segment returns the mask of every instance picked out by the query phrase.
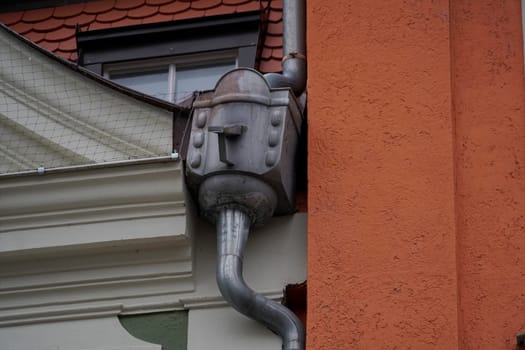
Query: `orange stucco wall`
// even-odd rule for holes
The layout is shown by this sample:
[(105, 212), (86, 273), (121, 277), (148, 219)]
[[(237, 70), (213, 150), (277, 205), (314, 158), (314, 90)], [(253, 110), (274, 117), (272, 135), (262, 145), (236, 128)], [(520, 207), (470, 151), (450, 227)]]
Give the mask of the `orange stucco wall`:
[(309, 234), (307, 348), (313, 349), (515, 349), (515, 334), (525, 329), (525, 122), (520, 1), (486, 0), (414, 0), (410, 1), (348, 0), (308, 0), (308, 16), (309, 184), (308, 188)]

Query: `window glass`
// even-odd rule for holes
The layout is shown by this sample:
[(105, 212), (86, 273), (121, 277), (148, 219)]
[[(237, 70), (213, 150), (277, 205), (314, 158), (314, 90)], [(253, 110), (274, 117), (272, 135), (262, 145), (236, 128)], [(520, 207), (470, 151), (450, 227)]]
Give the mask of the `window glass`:
[(109, 77), (112, 80), (117, 83), (138, 91), (161, 99), (170, 100), (168, 93), (168, 86), (169, 66), (157, 67), (153, 69), (141, 70), (114, 70), (110, 72)]
[(229, 61), (215, 61), (197, 64), (180, 64), (176, 65), (175, 80), (175, 101), (180, 101), (185, 99), (190, 96), (195, 91), (213, 89), (216, 83), (221, 76), (228, 71), (236, 67), (234, 59)]

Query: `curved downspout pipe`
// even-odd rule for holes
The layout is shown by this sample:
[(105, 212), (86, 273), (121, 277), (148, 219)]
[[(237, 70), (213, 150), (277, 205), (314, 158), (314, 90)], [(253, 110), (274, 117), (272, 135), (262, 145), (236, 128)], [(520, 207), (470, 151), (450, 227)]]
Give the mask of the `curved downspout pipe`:
[(243, 314), (262, 323), (281, 336), (283, 340), (282, 350), (304, 350), (305, 333), (301, 321), (286, 307), (255, 292), (246, 285), (242, 275), (244, 250), (248, 237), (252, 219), (242, 209), (232, 208), (223, 208), (219, 213), (217, 219), (218, 250), (217, 273), (217, 283), (222, 294), (232, 307)]
[(266, 74), (265, 77), (272, 88), (287, 87), (291, 88), (294, 92), (296, 96), (300, 96), (304, 91), (306, 87), (306, 13), (305, 0), (283, 0), (283, 45), (282, 74), (272, 73)]

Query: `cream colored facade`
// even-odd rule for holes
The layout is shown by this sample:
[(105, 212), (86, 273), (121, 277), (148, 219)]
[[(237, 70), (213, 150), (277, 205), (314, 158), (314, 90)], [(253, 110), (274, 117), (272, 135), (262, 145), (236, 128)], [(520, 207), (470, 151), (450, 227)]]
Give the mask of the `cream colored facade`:
[[(61, 349), (160, 349), (159, 345), (144, 342), (128, 334), (118, 321), (118, 316), (172, 310), (189, 310), (188, 349), (280, 349), (280, 339), (265, 328), (233, 311), (222, 299), (215, 284), (215, 227), (200, 219), (185, 188), (183, 163), (171, 154), (171, 112), (161, 106), (149, 104), (98, 83), (47, 56), (4, 30), (0, 30), (0, 61), (12, 63), (8, 69), (4, 63), (0, 69), (0, 262), (0, 348), (14, 350)], [(273, 219), (266, 227), (253, 231), (246, 253), (245, 270), (247, 282), (256, 290), (274, 299), (281, 299), (284, 285), (304, 281), (306, 277), (306, 213)]]

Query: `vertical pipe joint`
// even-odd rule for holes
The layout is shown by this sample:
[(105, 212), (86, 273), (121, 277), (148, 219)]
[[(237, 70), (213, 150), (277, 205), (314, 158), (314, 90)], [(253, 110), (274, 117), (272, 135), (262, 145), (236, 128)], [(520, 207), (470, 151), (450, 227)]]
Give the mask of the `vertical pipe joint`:
[(288, 87), (292, 89), (296, 96), (300, 96), (305, 90), (306, 86), (306, 74), (307, 70), (306, 63), (306, 11), (305, 0), (285, 0), (283, 3), (283, 51), (282, 74), (272, 73), (266, 74), (265, 77), (272, 88)]
[(217, 220), (218, 249), (217, 262), (217, 282), (221, 293), (231, 306), (241, 313), (260, 322), (281, 336), (283, 343), (283, 350), (304, 350), (305, 333), (301, 321), (286, 307), (255, 292), (246, 285), (243, 276), (243, 255), (251, 224), (250, 217), (242, 209), (226, 208), (220, 211)]

